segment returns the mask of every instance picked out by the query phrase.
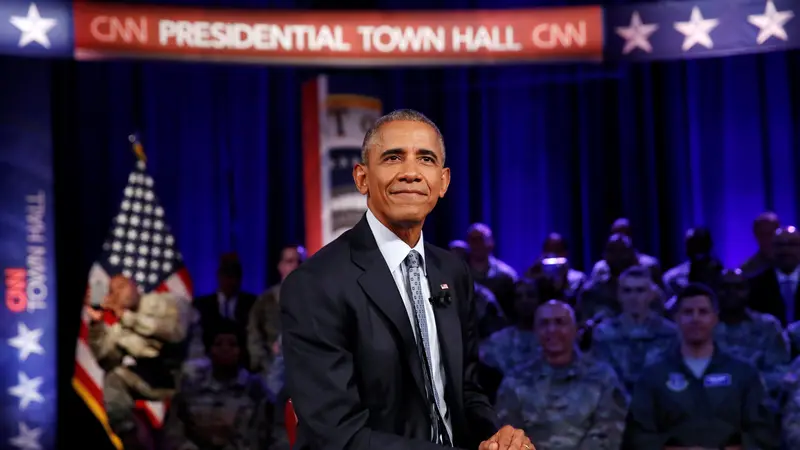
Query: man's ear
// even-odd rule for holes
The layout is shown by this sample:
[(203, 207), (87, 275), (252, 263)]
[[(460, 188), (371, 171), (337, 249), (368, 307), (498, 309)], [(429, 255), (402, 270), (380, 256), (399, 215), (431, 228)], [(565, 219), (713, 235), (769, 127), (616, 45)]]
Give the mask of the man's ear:
[(443, 198), (447, 191), (451, 180), (451, 175), (449, 167), (445, 167), (442, 172), (441, 179), (441, 185), (439, 194), (439, 198)]
[(368, 173), (368, 169), (364, 163), (359, 163), (354, 166), (353, 171), (353, 178), (357, 189), (362, 195), (366, 195), (368, 192), (368, 185), (367, 181)]

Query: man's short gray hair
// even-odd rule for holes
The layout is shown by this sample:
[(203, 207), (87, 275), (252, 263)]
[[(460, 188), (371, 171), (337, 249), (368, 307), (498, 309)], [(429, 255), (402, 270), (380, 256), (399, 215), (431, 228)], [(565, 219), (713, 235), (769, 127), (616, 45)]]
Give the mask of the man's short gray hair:
[(382, 126), (392, 122), (405, 121), (424, 123), (433, 128), (437, 135), (442, 152), (442, 163), (444, 166), (445, 156), (445, 149), (443, 136), (439, 129), (434, 122), (422, 113), (412, 109), (397, 109), (377, 119), (371, 127), (367, 130), (362, 144), (361, 153), (361, 157), (362, 163), (367, 163), (369, 148), (374, 144), (374, 140), (379, 131)]

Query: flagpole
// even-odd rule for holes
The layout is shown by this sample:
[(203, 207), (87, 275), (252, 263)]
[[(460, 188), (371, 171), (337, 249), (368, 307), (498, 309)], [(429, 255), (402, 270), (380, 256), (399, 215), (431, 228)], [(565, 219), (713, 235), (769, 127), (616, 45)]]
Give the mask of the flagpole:
[(138, 160), (145, 163), (147, 162), (147, 158), (140, 140), (136, 134), (131, 134), (128, 139), (132, 146), (132, 150), (136, 156)]

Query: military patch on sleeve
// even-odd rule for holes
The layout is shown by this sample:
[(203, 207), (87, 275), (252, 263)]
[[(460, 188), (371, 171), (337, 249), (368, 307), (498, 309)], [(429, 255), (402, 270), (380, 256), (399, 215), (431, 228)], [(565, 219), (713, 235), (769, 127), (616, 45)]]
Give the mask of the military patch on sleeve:
[(688, 386), (688, 382), (683, 374), (679, 372), (674, 372), (669, 374), (668, 379), (666, 383), (667, 388), (674, 392), (680, 392), (685, 390)]

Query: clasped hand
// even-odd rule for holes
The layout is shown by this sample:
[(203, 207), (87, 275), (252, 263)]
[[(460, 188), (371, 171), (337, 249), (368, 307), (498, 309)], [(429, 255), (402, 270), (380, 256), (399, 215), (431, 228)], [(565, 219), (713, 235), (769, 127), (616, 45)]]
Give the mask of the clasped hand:
[(495, 435), (480, 444), (479, 450), (535, 450), (535, 447), (522, 429), (516, 429), (509, 425), (505, 425)]

